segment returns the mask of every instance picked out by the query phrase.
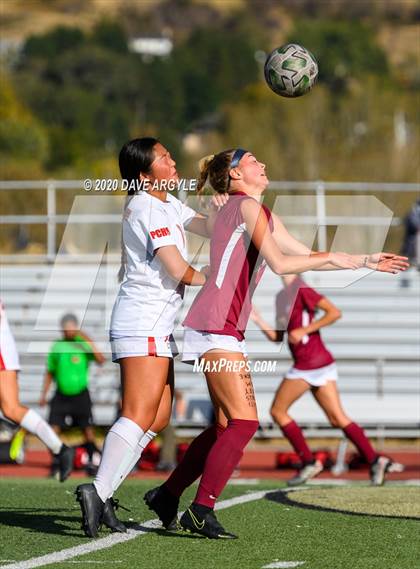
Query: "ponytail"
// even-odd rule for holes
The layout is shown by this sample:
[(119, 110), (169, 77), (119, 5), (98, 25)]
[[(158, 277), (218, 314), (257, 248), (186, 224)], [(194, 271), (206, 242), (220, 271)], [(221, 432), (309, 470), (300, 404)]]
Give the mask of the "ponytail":
[(230, 180), (229, 174), (231, 167), (231, 162), (235, 152), (235, 149), (228, 149), (230, 150), (223, 151), (215, 155), (210, 155), (206, 156), (199, 161), (199, 175), (197, 185), (197, 193), (201, 194), (208, 178), (211, 186), (216, 193), (223, 194), (228, 192)]
[(199, 176), (197, 186), (197, 194), (201, 194), (203, 190), (207, 180), (209, 172), (209, 165), (213, 160), (216, 155), (212, 154), (202, 158), (199, 162), (198, 167), (199, 165)]

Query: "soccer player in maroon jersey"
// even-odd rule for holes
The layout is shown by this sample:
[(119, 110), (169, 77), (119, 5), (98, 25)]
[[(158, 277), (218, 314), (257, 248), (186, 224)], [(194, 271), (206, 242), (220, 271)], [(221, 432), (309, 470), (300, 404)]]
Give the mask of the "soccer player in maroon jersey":
[(180, 519), (181, 526), (186, 530), (216, 539), (231, 539), (237, 537), (223, 528), (214, 515), (214, 505), (242, 456), (244, 448), (258, 429), (257, 411), (244, 338), (244, 332), (252, 307), (251, 297), (267, 264), (277, 274), (299, 273), (314, 269), (355, 269), (370, 265), (378, 270), (394, 273), (406, 268), (405, 258), (379, 253), (376, 260), (366, 255), (350, 255), (343, 253), (313, 253), (291, 237), (281, 223), (260, 200), (268, 182), (263, 164), (250, 152), (240, 148), (221, 152), (202, 161), (198, 189), (202, 190), (208, 177), (215, 192), (221, 194), (229, 193), (229, 201), (220, 209), (214, 224), (210, 248), (210, 273), (205, 284), (195, 299), (184, 322), (185, 330), (182, 361), (201, 361), (216, 415), (216, 424), (208, 428), (193, 441), (183, 460), (163, 485), (146, 493), (145, 502), (159, 517), (165, 527), (170, 527), (176, 517), (179, 498), (185, 488), (202, 475), (195, 499)]
[[(325, 413), (332, 426), (341, 428), (369, 465), (372, 484), (377, 485), (383, 484), (386, 473), (392, 462), (388, 457), (380, 456), (373, 448), (361, 427), (346, 415), (342, 407), (337, 386), (337, 370), (335, 360), (324, 344), (319, 331), (323, 327), (331, 325), (341, 317), (341, 312), (332, 302), (305, 283), (303, 279), (296, 275), (283, 275), (284, 288), (276, 295), (276, 331), (263, 319), (254, 307), (251, 317), (270, 341), (279, 342), (283, 341), (284, 331), (287, 330), (289, 347), (293, 358), (293, 366), (287, 373), (276, 393), (271, 409), (271, 414), (299, 456), (303, 465), (300, 471), (287, 483), (291, 486), (302, 484), (318, 475), (323, 469), (322, 463), (315, 459), (300, 428), (288, 413), (290, 406), (310, 389), (314, 397)], [(314, 319), (315, 311), (319, 309), (325, 312), (320, 318)]]

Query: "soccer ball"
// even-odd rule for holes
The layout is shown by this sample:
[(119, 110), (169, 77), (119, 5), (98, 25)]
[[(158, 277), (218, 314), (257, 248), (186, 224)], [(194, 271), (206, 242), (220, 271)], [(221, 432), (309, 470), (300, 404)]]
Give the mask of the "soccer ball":
[(286, 97), (298, 97), (303, 95), (311, 89), (316, 81), (318, 73), (318, 65), (313, 55), (305, 48), (297, 44), (288, 44), (274, 50), (269, 54), (265, 63), (264, 72), (266, 81), (270, 88), (277, 94)]

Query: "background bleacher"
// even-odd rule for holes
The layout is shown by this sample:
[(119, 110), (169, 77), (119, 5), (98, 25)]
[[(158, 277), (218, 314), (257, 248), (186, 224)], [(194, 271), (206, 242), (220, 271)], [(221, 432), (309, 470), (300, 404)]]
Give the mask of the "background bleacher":
[[(311, 272), (305, 277), (307, 282), (328, 296), (343, 312), (343, 318), (333, 326), (323, 330), (323, 337), (338, 362), (341, 393), (346, 410), (353, 418), (369, 428), (392, 435), (417, 435), (420, 411), (420, 274), (412, 268), (407, 274), (398, 276), (357, 272), (358, 282), (348, 285), (349, 272)], [(117, 288), (115, 277), (118, 267), (111, 265), (100, 267), (83, 264), (58, 264), (52, 265), (6, 265), (1, 268), (1, 294), (20, 352), (22, 369), (20, 380), (22, 402), (37, 408), (45, 367), (45, 358), (52, 341), (60, 336), (58, 321), (64, 312), (74, 312), (81, 320), (83, 328), (103, 350), (109, 361), (101, 368), (92, 365), (91, 382), (95, 419), (98, 424), (110, 424), (115, 416), (118, 398), (119, 368), (110, 361), (108, 330), (109, 314)], [(251, 359), (276, 360), (276, 372), (253, 375), (261, 422), (270, 429), (270, 402), (283, 374), (291, 364), (287, 346), (269, 343), (251, 322), (247, 334), (247, 344)], [(203, 374), (193, 373), (192, 368), (176, 360), (176, 385), (183, 391), (189, 405), (189, 425), (202, 420), (199, 402), (207, 398)], [(255, 296), (255, 303), (265, 319), (274, 324), (274, 296), (282, 287), (280, 278), (267, 270)], [(319, 433), (327, 424), (323, 414), (308, 394), (293, 406), (292, 414), (313, 433)], [(180, 320), (190, 304), (195, 292), (188, 291)], [(175, 337), (182, 347), (182, 326), (178, 324)], [(410, 286), (401, 287), (403, 277)], [(276, 430), (266, 432), (275, 435)]]

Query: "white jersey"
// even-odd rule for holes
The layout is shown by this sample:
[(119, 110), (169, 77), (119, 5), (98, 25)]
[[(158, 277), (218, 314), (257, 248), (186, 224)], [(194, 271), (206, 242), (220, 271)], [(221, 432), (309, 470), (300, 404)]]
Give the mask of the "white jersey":
[(19, 358), (16, 346), (7, 318), (4, 306), (0, 299), (0, 371), (7, 370), (20, 370)]
[(187, 249), (184, 229), (197, 213), (168, 192), (165, 202), (145, 192), (134, 195), (126, 208), (123, 220), (123, 245), (125, 249), (127, 262), (125, 278), (120, 287), (114, 306), (111, 318), (111, 338), (138, 336), (166, 336), (172, 333), (177, 313), (182, 303), (185, 286), (171, 278), (156, 255), (156, 249), (168, 245), (175, 245), (185, 260), (187, 260)]

